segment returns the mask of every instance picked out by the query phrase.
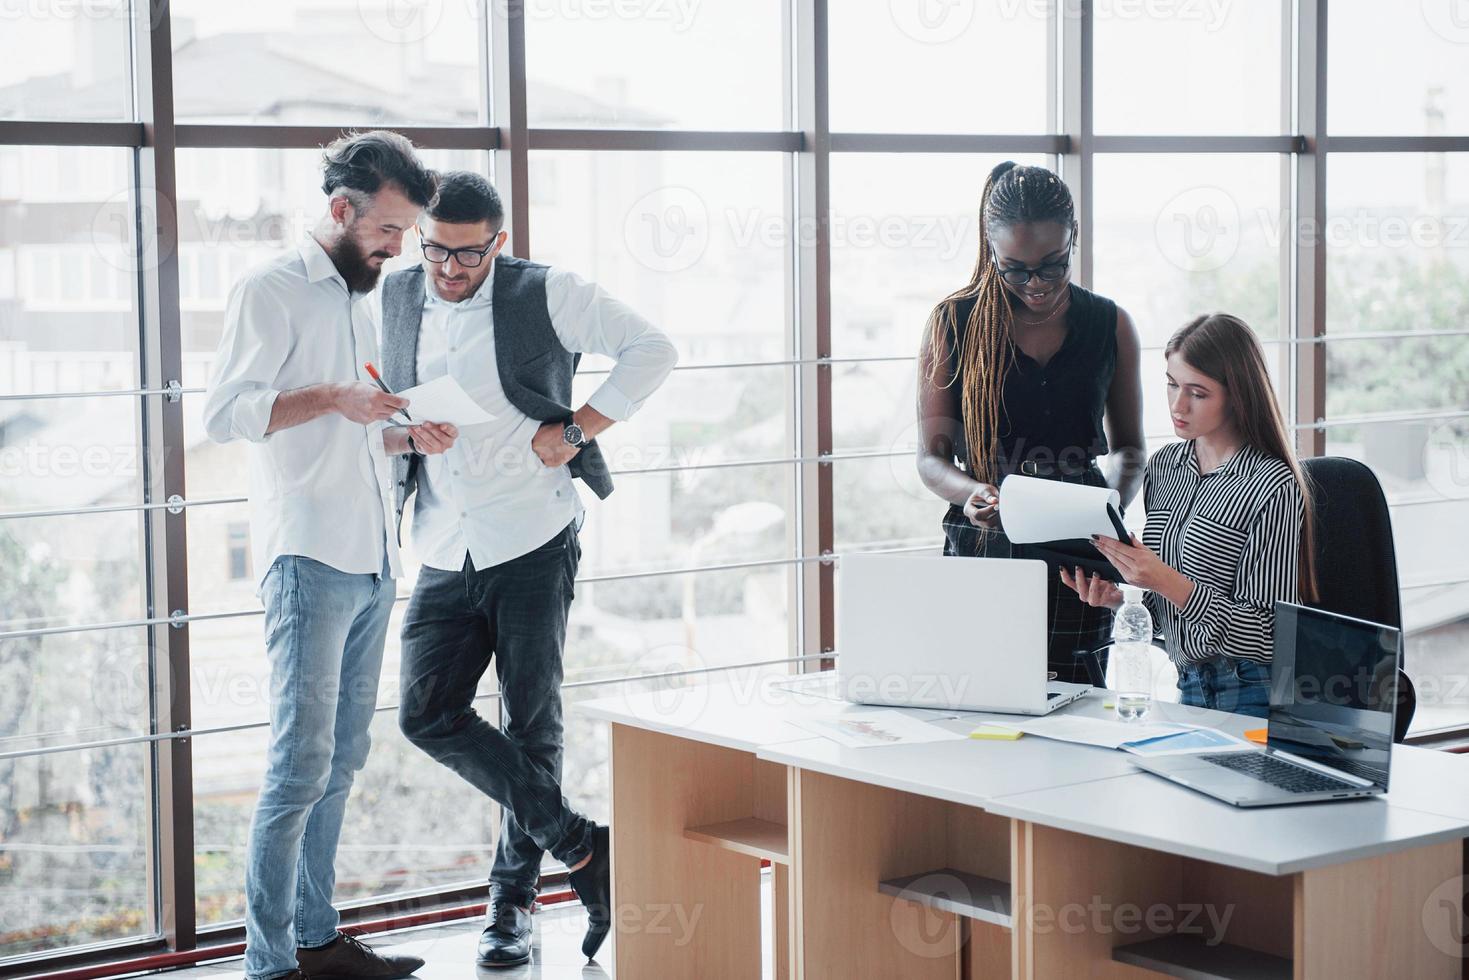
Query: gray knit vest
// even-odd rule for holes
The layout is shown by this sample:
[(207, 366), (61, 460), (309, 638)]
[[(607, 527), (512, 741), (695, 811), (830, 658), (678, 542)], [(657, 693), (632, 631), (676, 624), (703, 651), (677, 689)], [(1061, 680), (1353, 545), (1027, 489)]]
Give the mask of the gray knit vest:
[[(566, 350), (555, 333), (547, 308), (545, 285), (546, 266), (502, 254), (494, 259), (492, 298), (495, 353), (499, 378), (510, 403), (531, 419), (542, 422), (570, 420), (572, 381), (581, 355)], [(388, 275), (383, 283), (382, 366), (385, 383), (396, 392), (418, 385), (416, 362), (425, 291), (421, 265)], [(593, 439), (568, 465), (573, 476), (582, 479), (599, 498), (607, 498), (614, 486), (597, 442)], [(403, 511), (407, 497), (415, 488), (420, 457), (410, 453), (394, 458), (395, 504), (400, 537)]]

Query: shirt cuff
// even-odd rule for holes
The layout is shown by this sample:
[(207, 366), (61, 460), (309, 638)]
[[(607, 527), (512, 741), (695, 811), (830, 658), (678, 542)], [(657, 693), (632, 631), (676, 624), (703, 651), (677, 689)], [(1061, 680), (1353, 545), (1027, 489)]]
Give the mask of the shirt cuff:
[(253, 442), (263, 442), (266, 438), (274, 403), (280, 394), (280, 390), (270, 389), (259, 389), (242, 392), (236, 396), (231, 412), (231, 431), (237, 437)]
[(640, 404), (627, 397), (610, 381), (604, 381), (588, 399), (585, 405), (614, 421), (624, 421), (630, 418), (637, 410)]
[(1181, 618), (1193, 625), (1197, 625), (1203, 621), (1205, 614), (1214, 601), (1215, 591), (1212, 587), (1195, 580), (1194, 588), (1190, 597), (1180, 611)]

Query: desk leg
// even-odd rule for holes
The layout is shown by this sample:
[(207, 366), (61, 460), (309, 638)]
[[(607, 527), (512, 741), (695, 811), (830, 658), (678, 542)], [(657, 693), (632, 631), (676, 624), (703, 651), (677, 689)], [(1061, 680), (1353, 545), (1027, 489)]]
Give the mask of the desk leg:
[(1447, 881), (1460, 879), (1462, 863), (1462, 842), (1454, 841), (1299, 873), (1296, 877), (1294, 956), (1296, 980), (1332, 980), (1347, 976), (1413, 978), (1417, 980), (1446, 980), (1461, 977), (1462, 961), (1444, 948), (1460, 937), (1457, 905), (1462, 899), (1462, 886), (1450, 898), (1455, 904), (1449, 918), (1433, 918), (1434, 910), (1429, 908), (1430, 925), (1443, 925), (1436, 937), (1425, 926), (1425, 908), (1434, 902), (1433, 892)]
[(611, 736), (613, 891), (616, 975), (629, 980), (648, 978), (758, 978), (761, 974), (760, 860), (684, 838), (685, 827), (743, 818), (753, 813), (754, 755), (613, 723)]

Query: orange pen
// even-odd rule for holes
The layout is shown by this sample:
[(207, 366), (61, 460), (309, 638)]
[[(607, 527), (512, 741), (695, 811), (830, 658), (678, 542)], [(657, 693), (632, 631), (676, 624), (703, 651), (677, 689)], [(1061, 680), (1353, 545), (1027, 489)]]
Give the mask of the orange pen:
[[(385, 383), (374, 366), (370, 361), (364, 364), (365, 369), (381, 390), (389, 394), (395, 394)], [(406, 409), (398, 409), (409, 422), (413, 421)]]

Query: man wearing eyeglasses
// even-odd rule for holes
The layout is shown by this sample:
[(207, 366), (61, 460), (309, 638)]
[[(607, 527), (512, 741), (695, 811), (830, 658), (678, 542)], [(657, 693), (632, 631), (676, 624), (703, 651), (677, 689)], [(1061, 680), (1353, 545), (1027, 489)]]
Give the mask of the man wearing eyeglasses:
[[(591, 919), (582, 950), (592, 958), (610, 929), (609, 831), (571, 808), (560, 788), (563, 736), (560, 688), (566, 625), (580, 553), (578, 531), (585, 512), (573, 480), (579, 478), (602, 499), (613, 486), (595, 438), (615, 422), (629, 418), (663, 382), (677, 359), (669, 338), (628, 307), (573, 273), (504, 255), (503, 209), (494, 187), (477, 173), (442, 173), (436, 198), (419, 221), (422, 265), (387, 277), (379, 294), (384, 364), (388, 386), (397, 391), (450, 374), (494, 420), (460, 429), (452, 446), (405, 444), (396, 469), (398, 523), (409, 494), (417, 490), (412, 526), (414, 546), (423, 563), (402, 627), (400, 726), (409, 740), (503, 806), (504, 819), (492, 872), (489, 911), (476, 956), (485, 966), (510, 966), (530, 960), (531, 916), (544, 851), (564, 864)], [(612, 371), (581, 407), (572, 410), (571, 382), (583, 351), (614, 358)], [(492, 660), (500, 688), (498, 728), (474, 710), (475, 689)]]

